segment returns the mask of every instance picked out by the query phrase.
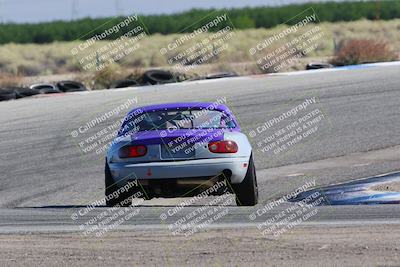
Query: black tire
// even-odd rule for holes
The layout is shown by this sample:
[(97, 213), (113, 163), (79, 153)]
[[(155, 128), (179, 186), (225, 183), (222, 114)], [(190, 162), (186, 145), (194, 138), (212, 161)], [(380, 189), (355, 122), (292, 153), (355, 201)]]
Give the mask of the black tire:
[(130, 79), (124, 79), (126, 80), (121, 80), (115, 81), (111, 87), (112, 88), (123, 88), (130, 87), (139, 86), (139, 84), (136, 80)]
[(233, 72), (222, 72), (220, 73), (210, 74), (205, 77), (205, 79), (215, 79), (231, 77), (237, 77), (238, 75), (237, 73)]
[(328, 63), (310, 63), (306, 65), (306, 70), (311, 70), (327, 68), (331, 68), (334, 66)]
[(60, 93), (62, 92), (53, 85), (51, 84), (34, 84), (36, 85), (31, 85), (30, 88), (38, 92), (38, 93), (45, 94)]
[(73, 81), (61, 81), (56, 84), (59, 90), (60, 90), (63, 92), (72, 92), (83, 91), (87, 91), (86, 87), (81, 83)]
[(143, 75), (143, 79), (144, 83), (149, 83), (153, 85), (158, 84), (172, 83), (177, 81), (176, 80), (175, 77), (170, 72), (161, 70), (148, 70), (150, 71), (146, 71)]
[(236, 196), (236, 202), (237, 206), (255, 206), (258, 202), (258, 190), (255, 167), (252, 156), (250, 156), (249, 165), (244, 180), (239, 184), (233, 184), (232, 186), (235, 192)]
[(112, 178), (110, 170), (108, 165), (106, 161), (105, 168), (105, 190), (106, 202), (106, 206), (110, 207), (114, 207), (118, 206), (123, 207), (131, 206), (132, 204), (132, 199), (131, 199), (129, 194), (127, 193), (122, 193), (115, 197), (109, 199), (106, 197), (112, 195), (119, 189), (118, 187)]
[(35, 90), (29, 88), (19, 87), (11, 87), (8, 89), (11, 89), (15, 91), (16, 97), (17, 99), (22, 98), (39, 94), (39, 92)]
[(9, 100), (16, 99), (16, 95), (15, 90), (11, 89), (6, 89), (0, 88), (0, 101), (5, 101)]

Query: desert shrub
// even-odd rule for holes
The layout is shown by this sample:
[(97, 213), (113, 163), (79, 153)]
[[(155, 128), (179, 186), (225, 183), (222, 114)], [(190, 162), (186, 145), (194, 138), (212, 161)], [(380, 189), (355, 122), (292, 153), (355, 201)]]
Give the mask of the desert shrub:
[(112, 82), (113, 81), (121, 78), (120, 77), (119, 70), (117, 66), (108, 65), (108, 66), (101, 70), (95, 72), (92, 81), (93, 82), (92, 87), (94, 89), (102, 89), (109, 88)]
[(339, 45), (334, 57), (330, 63), (341, 66), (346, 65), (351, 65), (356, 64), (377, 62), (384, 61), (389, 61), (394, 60), (395, 57), (393, 52), (390, 49), (388, 43), (384, 41), (380, 41), (364, 39), (355, 39), (351, 40), (345, 41)]
[(143, 83), (143, 74), (145, 71), (145, 69), (141, 68), (134, 68), (130, 70), (125, 72), (123, 78), (127, 79), (131, 79), (135, 80), (139, 83)]

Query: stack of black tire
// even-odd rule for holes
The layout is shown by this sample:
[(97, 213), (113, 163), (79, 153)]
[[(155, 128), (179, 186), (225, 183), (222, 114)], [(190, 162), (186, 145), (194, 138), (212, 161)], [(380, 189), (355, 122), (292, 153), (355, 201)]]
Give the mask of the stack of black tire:
[(333, 65), (328, 63), (322, 62), (311, 62), (306, 65), (306, 70), (313, 70), (327, 68), (332, 68), (333, 66)]
[(135, 80), (133, 79), (122, 79), (124, 80), (118, 80), (116, 81), (112, 84), (111, 88), (120, 88), (133, 87), (141, 85)]
[(25, 87), (8, 87), (0, 88), (0, 101), (3, 101), (27, 97), (39, 94), (47, 94), (68, 92), (87, 91), (86, 87), (81, 83), (73, 81), (61, 81), (56, 83), (56, 85), (46, 83), (42, 83), (31, 85), (29, 88)]
[(150, 85), (163, 84), (176, 82), (176, 79), (173, 74), (167, 71), (159, 70), (148, 70), (150, 71), (146, 71), (143, 75), (143, 82)]
[(16, 99), (22, 98), (39, 94), (39, 92), (35, 90), (29, 88), (21, 87), (7, 87), (5, 88), (0, 88), (0, 101), (2, 101)]
[(87, 91), (87, 89), (82, 83), (73, 81), (61, 81), (56, 84), (56, 85), (59, 90), (63, 92), (74, 92), (83, 91)]
[(112, 83), (111, 88), (121, 88), (134, 87), (144, 85), (154, 85), (170, 83), (177, 82), (176, 78), (171, 72), (162, 70), (147, 70), (139, 80), (135, 80), (130, 78), (119, 80), (116, 81)]

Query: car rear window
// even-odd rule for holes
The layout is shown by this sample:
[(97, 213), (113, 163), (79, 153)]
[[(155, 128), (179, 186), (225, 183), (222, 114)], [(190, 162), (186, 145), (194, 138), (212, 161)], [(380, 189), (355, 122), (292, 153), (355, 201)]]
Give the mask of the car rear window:
[(195, 109), (170, 109), (166, 110), (157, 110), (143, 113), (139, 116), (134, 117), (124, 123), (120, 131), (120, 135), (130, 132), (136, 132), (152, 130), (173, 129), (203, 129), (216, 128), (220, 129), (227, 128), (235, 128), (236, 126), (231, 117), (222, 111), (217, 110)]

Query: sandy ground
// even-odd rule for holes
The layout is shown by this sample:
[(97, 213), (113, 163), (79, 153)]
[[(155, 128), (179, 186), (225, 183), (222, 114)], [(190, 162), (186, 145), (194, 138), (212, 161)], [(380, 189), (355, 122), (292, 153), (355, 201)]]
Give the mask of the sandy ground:
[(369, 226), (358, 227), (342, 227), (300, 226), (277, 237), (271, 234), (264, 236), (255, 228), (227, 229), (215, 229), (195, 234), (189, 237), (179, 236), (173, 236), (167, 230), (147, 231), (126, 231), (110, 232), (99, 238), (92, 236), (83, 236), (77, 233), (39, 234), (14, 234), (0, 235), (0, 266), (139, 266), (143, 265), (154, 266), (269, 266), (398, 266), (400, 259), (400, 229), (399, 225)]

